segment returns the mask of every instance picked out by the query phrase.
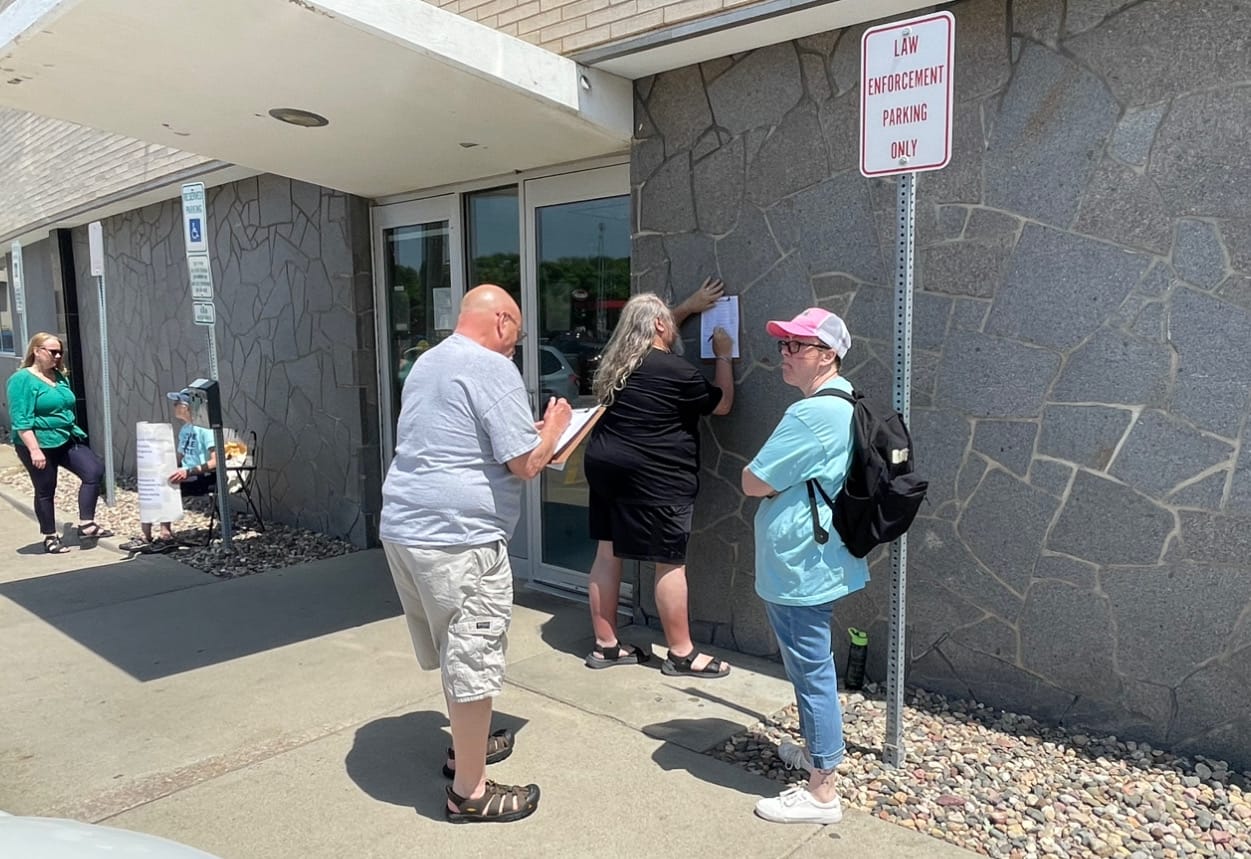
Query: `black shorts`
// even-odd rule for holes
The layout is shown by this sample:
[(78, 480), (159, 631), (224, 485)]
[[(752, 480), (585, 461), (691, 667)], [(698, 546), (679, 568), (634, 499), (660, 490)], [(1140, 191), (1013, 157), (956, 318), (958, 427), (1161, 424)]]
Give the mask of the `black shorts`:
[(179, 484), (180, 492), (183, 497), (195, 497), (207, 495), (216, 488), (216, 477), (214, 473), (190, 476)]
[(624, 559), (675, 564), (684, 564), (693, 520), (693, 504), (658, 506), (632, 505), (611, 501), (592, 491), (589, 504), (589, 532), (592, 540), (612, 542), (615, 557)]

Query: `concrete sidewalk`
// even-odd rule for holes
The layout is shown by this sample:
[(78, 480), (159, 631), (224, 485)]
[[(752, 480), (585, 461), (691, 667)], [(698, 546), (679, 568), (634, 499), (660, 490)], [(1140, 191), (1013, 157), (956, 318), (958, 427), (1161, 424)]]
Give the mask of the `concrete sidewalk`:
[[(438, 677), (418, 671), (381, 552), (370, 551), (230, 581), (220, 581), (160, 555), (127, 561), (104, 547), (57, 556), (41, 555), (34, 522), (6, 505), (0, 520), (0, 726), (0, 807), (13, 813), (72, 817), (162, 835), (231, 859), (480, 855), (543, 856), (781, 856), (932, 857), (972, 855), (933, 839), (849, 810), (843, 824), (827, 828), (768, 824), (751, 814), (755, 798), (776, 793), (778, 785), (701, 753), (792, 699), (775, 665), (731, 653), (732, 677), (714, 682), (673, 679), (650, 667), (589, 672), (580, 663), (590, 644), (585, 607), (521, 589), (511, 634), (509, 687), (497, 702), (497, 723), (518, 733), (517, 753), (491, 771), (501, 781), (536, 781), (545, 791), (538, 813), (524, 822), (503, 826), (452, 826), (443, 821), (442, 755), (449, 742)], [(656, 641), (650, 630), (629, 630), (630, 641)]]

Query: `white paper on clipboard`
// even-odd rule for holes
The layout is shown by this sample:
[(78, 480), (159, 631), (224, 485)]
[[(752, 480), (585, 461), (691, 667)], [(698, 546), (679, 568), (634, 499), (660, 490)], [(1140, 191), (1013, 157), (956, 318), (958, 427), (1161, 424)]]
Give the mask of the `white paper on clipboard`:
[(711, 359), (715, 357), (712, 341), (713, 332), (718, 327), (724, 328), (730, 335), (733, 341), (732, 358), (740, 358), (739, 339), (740, 318), (739, 313), (739, 296), (733, 295), (719, 298), (714, 306), (701, 314), (700, 343), (700, 354), (702, 359)]

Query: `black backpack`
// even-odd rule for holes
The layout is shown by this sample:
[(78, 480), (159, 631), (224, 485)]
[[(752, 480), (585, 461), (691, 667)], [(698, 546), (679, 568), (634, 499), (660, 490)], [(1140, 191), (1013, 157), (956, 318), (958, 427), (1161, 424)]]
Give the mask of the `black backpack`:
[(813, 395), (836, 396), (853, 404), (854, 443), (846, 480), (835, 500), (831, 499), (816, 479), (808, 479), (807, 485), (816, 543), (825, 544), (830, 535), (820, 524), (814, 488), (832, 509), (834, 527), (853, 556), (863, 558), (877, 545), (894, 541), (909, 529), (924, 498), (929, 484), (913, 472), (912, 441), (902, 416), (892, 409), (876, 409), (858, 392), (847, 393), (836, 389), (821, 389)]

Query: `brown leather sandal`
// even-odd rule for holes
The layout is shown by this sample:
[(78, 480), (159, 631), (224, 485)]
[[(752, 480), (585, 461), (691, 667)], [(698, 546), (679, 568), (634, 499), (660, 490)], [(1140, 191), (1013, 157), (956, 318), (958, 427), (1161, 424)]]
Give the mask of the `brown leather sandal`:
[(513, 822), (529, 816), (536, 811), (541, 792), (537, 785), (501, 785), (487, 779), (483, 796), (475, 799), (464, 798), (455, 793), (450, 785), (446, 788), (447, 798), (458, 810), (446, 809), (446, 816), (449, 822), (456, 823), (489, 822)]
[[(515, 743), (514, 735), (507, 729), (499, 729), (491, 734), (488, 739), (485, 764), (489, 765), (501, 762), (506, 759), (512, 754)], [(451, 768), (445, 763), (442, 769), (443, 775), (448, 778), (454, 778), (455, 770)], [(447, 759), (451, 761), (455, 760), (454, 748), (448, 747), (447, 752)]]

